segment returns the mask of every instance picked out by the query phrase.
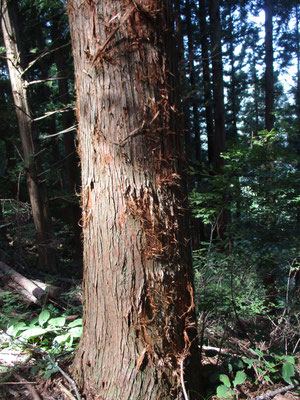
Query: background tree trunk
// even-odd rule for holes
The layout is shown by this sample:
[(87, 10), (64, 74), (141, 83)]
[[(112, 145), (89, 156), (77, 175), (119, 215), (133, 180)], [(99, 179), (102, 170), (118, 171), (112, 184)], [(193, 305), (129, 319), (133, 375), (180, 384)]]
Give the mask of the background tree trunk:
[(212, 71), (213, 73), (213, 88), (214, 110), (214, 121), (215, 143), (215, 169), (217, 173), (220, 173), (224, 164), (224, 159), (220, 156), (222, 152), (225, 152), (225, 119), (224, 96), (223, 73), (221, 38), (220, 8), (219, 4), (219, 0), (211, 0), (209, 3), (211, 42)]
[(175, 83), (170, 60), (176, 55), (172, 37), (173, 29), (170, 2), (161, 0), (137, 2), (100, 0), (92, 2), (73, 0), (68, 5), (74, 56), (77, 97), (77, 113), (79, 120), (79, 147), (82, 169), (82, 192), (84, 251), (84, 331), (74, 366), (74, 374), (88, 399), (124, 400), (135, 399), (176, 399), (180, 390), (180, 370), (183, 362), (187, 378), (198, 366), (189, 352), (196, 357), (195, 324), (190, 247), (187, 235), (188, 224), (185, 216), (186, 194), (181, 174), (184, 166), (183, 153), (183, 139), (178, 109), (178, 95), (174, 92)]
[(215, 138), (213, 122), (213, 106), (211, 86), (211, 77), (209, 65), (209, 49), (208, 34), (206, 16), (206, 7), (205, 0), (199, 0), (199, 18), (201, 41), (201, 53), (202, 59), (203, 81), (204, 92), (205, 108), (205, 113), (207, 133), (208, 149), (208, 160), (210, 164), (214, 163), (215, 155), (214, 157), (215, 149)]
[(39, 268), (50, 271), (54, 271), (56, 264), (56, 256), (54, 248), (51, 245), (51, 223), (45, 186), (39, 182), (37, 162), (33, 141), (32, 120), (27, 91), (27, 81), (26, 81), (19, 36), (16, 11), (16, 1), (2, 0), (2, 15), (1, 22), (4, 41), (6, 49), (8, 69), (9, 69), (10, 79), (21, 139), (24, 158), (24, 166), (26, 173), (26, 177), (35, 228), (37, 233), (39, 262)]
[[(67, 63), (67, 59), (63, 45), (65, 44), (62, 38), (63, 34), (60, 30), (58, 21), (53, 16), (51, 35), (52, 41), (58, 49), (54, 53), (58, 74), (59, 77), (64, 78), (58, 80), (59, 95), (61, 103), (65, 106), (70, 105), (70, 100), (66, 67)], [(79, 159), (76, 148), (74, 131), (63, 134), (63, 140), (65, 152), (65, 167), (67, 175), (68, 187), (69, 192), (74, 195), (79, 192), (80, 184), (80, 176)], [(82, 243), (81, 238), (82, 230), (80, 226), (81, 210), (78, 202), (72, 202), (71, 207), (72, 221), (74, 233), (74, 245), (76, 252), (76, 258), (82, 258)], [(72, 126), (74, 122), (74, 112), (70, 110), (70, 111), (62, 114), (62, 128), (66, 129)]]
[(265, 63), (266, 67), (265, 74), (265, 94), (266, 98), (265, 111), (265, 126), (268, 131), (272, 131), (274, 124), (274, 114), (273, 116), (274, 108), (274, 85), (273, 62), (273, 42), (272, 38), (273, 34), (273, 25), (272, 18), (273, 14), (272, 7), (272, 0), (265, 0), (264, 10), (265, 12)]

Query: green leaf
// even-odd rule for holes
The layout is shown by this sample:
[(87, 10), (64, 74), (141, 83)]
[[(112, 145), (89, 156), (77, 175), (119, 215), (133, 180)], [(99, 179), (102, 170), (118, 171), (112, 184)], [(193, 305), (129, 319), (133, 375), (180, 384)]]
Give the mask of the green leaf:
[(66, 318), (64, 317), (59, 317), (55, 318), (49, 319), (48, 324), (49, 325), (56, 327), (62, 327), (64, 326), (66, 322)]
[(271, 379), (268, 375), (267, 375), (264, 376), (265, 381), (270, 382), (268, 383), (273, 383)]
[(69, 327), (82, 326), (82, 318), (79, 318), (69, 323), (68, 327), (69, 325)]
[(81, 337), (83, 329), (81, 326), (79, 326), (77, 327), (71, 328), (69, 331), (69, 332), (74, 338), (78, 338)]
[(43, 310), (39, 315), (38, 320), (39, 324), (41, 327), (49, 320), (50, 316), (50, 314), (48, 310)]
[(289, 384), (292, 384), (291, 377), (293, 377), (295, 374), (295, 370), (293, 365), (287, 362), (282, 365), (282, 376), (285, 382)]
[(247, 377), (247, 376), (244, 371), (237, 371), (235, 378), (233, 382), (233, 386), (236, 387), (237, 385), (241, 385), (242, 384), (246, 381)]
[(19, 331), (23, 331), (28, 328), (27, 327), (25, 323), (26, 322), (19, 322), (18, 324), (14, 325), (10, 331), (10, 335), (13, 335), (11, 336), (16, 337), (19, 332)]
[(62, 344), (66, 342), (71, 336), (71, 334), (69, 333), (65, 333), (67, 334), (60, 335), (56, 337), (55, 336), (54, 342), (55, 342), (61, 345)]
[(295, 358), (291, 356), (285, 355), (281, 357), (283, 358), (282, 359), (293, 365), (295, 364)]
[(34, 327), (36, 328), (31, 328), (26, 330), (21, 333), (20, 337), (24, 339), (30, 339), (35, 337), (40, 336), (46, 333), (47, 331), (46, 329), (39, 327)]
[(226, 386), (229, 388), (231, 387), (231, 385), (230, 380), (228, 376), (224, 374), (221, 374), (219, 377), (220, 381)]
[(234, 394), (234, 390), (233, 392), (231, 389), (224, 385), (219, 385), (217, 388), (217, 397), (221, 399), (232, 399)]

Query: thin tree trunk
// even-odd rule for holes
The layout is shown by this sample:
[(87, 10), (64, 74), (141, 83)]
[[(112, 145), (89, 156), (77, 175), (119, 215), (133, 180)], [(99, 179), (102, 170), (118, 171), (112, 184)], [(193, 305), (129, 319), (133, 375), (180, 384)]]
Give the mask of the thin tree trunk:
[(229, 100), (231, 107), (231, 111), (232, 115), (231, 120), (231, 138), (236, 140), (237, 136), (237, 106), (236, 102), (237, 98), (236, 91), (236, 72), (234, 62), (235, 64), (234, 47), (234, 43), (233, 28), (234, 30), (232, 11), (232, 7), (230, 4), (229, 9), (229, 30), (230, 28), (229, 37), (229, 55), (231, 71), (230, 72), (230, 85)]
[(205, 0), (199, 0), (199, 18), (201, 41), (201, 51), (202, 59), (203, 79), (204, 95), (205, 105), (205, 112), (207, 133), (208, 147), (208, 159), (210, 164), (214, 164), (215, 160), (215, 139), (213, 119), (213, 106), (211, 86), (211, 77), (209, 63), (209, 55), (208, 32), (206, 18), (206, 9)]
[(256, 136), (259, 130), (259, 100), (258, 102), (259, 96), (259, 89), (257, 73), (256, 66), (256, 58), (254, 54), (252, 65), (251, 68), (252, 81), (254, 82), (254, 103), (255, 123), (255, 128), (253, 134)]
[(191, 21), (192, 17), (191, 12), (191, 5), (189, 0), (185, 0), (185, 5), (186, 27), (188, 50), (188, 70), (190, 86), (190, 89), (192, 93), (191, 97), (192, 113), (192, 122), (194, 138), (195, 148), (195, 161), (200, 163), (201, 159), (201, 150), (200, 131), (199, 112), (198, 108), (200, 103), (197, 100), (197, 91), (196, 76), (194, 59), (195, 57), (194, 53), (193, 36)]
[[(65, 55), (65, 49), (61, 46), (65, 43), (61, 38), (62, 34), (59, 30), (58, 22), (54, 18), (52, 25), (52, 29), (51, 33), (53, 42), (58, 49), (54, 54), (58, 73), (58, 76), (64, 77), (66, 78), (58, 80), (59, 92), (60, 101), (65, 105), (70, 104), (70, 99), (67, 76), (67, 72), (65, 66), (67, 61)], [(74, 131), (72, 131), (64, 134), (63, 139), (66, 161), (66, 167), (68, 182), (68, 189), (73, 195), (79, 192), (80, 184), (80, 178), (79, 159), (75, 143), (75, 138)], [(74, 235), (74, 245), (77, 258), (82, 258), (82, 243), (81, 238), (82, 230), (80, 226), (81, 210), (78, 203), (73, 202), (71, 206), (72, 220)], [(62, 125), (63, 129), (66, 129), (73, 125), (74, 119), (73, 111), (62, 114)]]
[(39, 182), (38, 175), (37, 163), (33, 140), (33, 133), (31, 112), (29, 106), (27, 88), (27, 82), (25, 77), (17, 22), (16, 9), (16, 1), (2, 0), (2, 16), (1, 21), (3, 36), (7, 54), (7, 61), (15, 106), (18, 122), (24, 158), (24, 165), (35, 228), (37, 233), (39, 264), (40, 268), (51, 271), (55, 270), (56, 262), (56, 255), (53, 247), (51, 247), (51, 222), (48, 209), (48, 201), (44, 186)]
[(272, 0), (265, 0), (264, 8), (265, 12), (265, 63), (266, 67), (265, 74), (265, 126), (268, 131), (272, 131), (274, 124), (274, 114), (273, 116), (274, 108), (274, 91), (273, 56), (273, 25), (272, 18), (273, 14), (272, 7)]
[(186, 382), (192, 386), (190, 376), (199, 366), (193, 357), (197, 357), (193, 295), (191, 254), (186, 230), (188, 226), (184, 210), (186, 195), (182, 179), (183, 161), (183, 140), (174, 73), (170, 68), (175, 51), (170, 2), (161, 0), (136, 2), (102, 0), (87, 2), (73, 0), (68, 3), (74, 59), (77, 96), (77, 114), (79, 118), (79, 140), (82, 171), (82, 192), (84, 251), (84, 316), (83, 321), (84, 331), (72, 372), (88, 399), (124, 400), (135, 399), (151, 400), (178, 398), (182, 383), (180, 373), (184, 368)]
[[(191, 133), (189, 117), (189, 107), (187, 99), (187, 82), (185, 66), (186, 61), (184, 55), (185, 49), (184, 49), (182, 29), (181, 10), (180, 3), (181, 5), (181, 0), (175, 0), (174, 4), (174, 8), (176, 31), (176, 40), (178, 45), (179, 71), (179, 90), (182, 96), (182, 105), (184, 121), (183, 127), (184, 131), (185, 141), (185, 150), (187, 159), (190, 163), (192, 159), (192, 150)], [(191, 186), (188, 184), (189, 190)]]
[[(223, 173), (224, 160), (220, 154), (225, 152), (225, 117), (224, 96), (223, 73), (222, 53), (221, 42), (221, 33), (220, 10), (219, 0), (211, 0), (209, 3), (211, 46), (212, 67), (213, 77), (213, 88), (214, 110), (214, 121), (215, 143), (215, 153), (214, 151), (215, 159), (215, 172), (219, 174)], [(225, 233), (229, 218), (229, 211), (223, 208), (220, 213), (217, 225), (217, 236), (225, 240)], [(224, 205), (226, 201), (224, 198)]]
[(214, 113), (215, 146), (215, 169), (217, 173), (221, 173), (224, 165), (224, 160), (221, 156), (221, 153), (225, 152), (225, 119), (224, 96), (223, 71), (221, 41), (221, 34), (220, 11), (219, 0), (211, 0), (209, 4), (211, 40), (211, 53), (212, 61), (213, 83)]

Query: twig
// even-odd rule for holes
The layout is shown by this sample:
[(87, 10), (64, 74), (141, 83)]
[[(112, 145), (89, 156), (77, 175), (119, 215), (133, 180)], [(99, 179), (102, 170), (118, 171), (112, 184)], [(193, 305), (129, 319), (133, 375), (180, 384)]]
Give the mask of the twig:
[(66, 79), (66, 77), (54, 77), (52, 78), (48, 78), (40, 80), (38, 80), (27, 82), (26, 86), (28, 87), (28, 86), (40, 83), (48, 82), (49, 81), (53, 81), (57, 80)]
[(52, 115), (59, 113), (67, 112), (72, 111), (76, 108), (68, 106), (61, 109), (50, 111), (46, 112), (44, 115), (37, 117), (32, 120), (35, 122), (44, 119)]
[(61, 383), (59, 383), (59, 386), (62, 392), (63, 392), (72, 400), (76, 400), (76, 399), (68, 389)]
[(268, 399), (275, 396), (275, 395), (279, 394), (284, 393), (297, 387), (297, 385), (295, 385), (291, 384), (291, 385), (286, 386), (282, 388), (277, 389), (269, 392), (262, 395), (257, 396), (255, 400), (263, 400)]
[(45, 56), (60, 49), (70, 45), (70, 42), (69, 42), (65, 44), (53, 49), (46, 51), (45, 51), (42, 53), (36, 58), (28, 64), (28, 65), (23, 71), (21, 75), (22, 76), (38, 61)]
[(33, 400), (41, 400), (40, 396), (39, 395), (36, 390), (32, 384), (27, 383), (22, 377), (17, 374), (15, 374), (15, 377), (22, 383), (26, 386), (30, 393), (31, 393)]
[(77, 387), (75, 381), (60, 368), (59, 365), (57, 367), (59, 371), (67, 380), (71, 385), (73, 389), (75, 392), (77, 399), (77, 400), (81, 400), (81, 396), (80, 395)]
[(44, 139), (52, 137), (59, 135), (63, 133), (66, 133), (77, 129), (78, 125), (76, 125), (78, 124), (74, 125), (66, 129), (60, 131), (54, 134), (51, 134), (46, 136), (42, 136), (41, 139)]
[(184, 397), (185, 400), (189, 400), (188, 397), (188, 396), (185, 385), (184, 379), (184, 375), (183, 366), (184, 358), (181, 358), (180, 363), (180, 372), (181, 384)]
[(11, 385), (25, 385), (23, 384), (33, 385), (37, 383), (35, 382), (33, 382), (26, 381), (22, 382), (0, 382), (0, 386)]
[(292, 355), (294, 355), (298, 346), (299, 342), (300, 342), (300, 338), (299, 338), (293, 350)]

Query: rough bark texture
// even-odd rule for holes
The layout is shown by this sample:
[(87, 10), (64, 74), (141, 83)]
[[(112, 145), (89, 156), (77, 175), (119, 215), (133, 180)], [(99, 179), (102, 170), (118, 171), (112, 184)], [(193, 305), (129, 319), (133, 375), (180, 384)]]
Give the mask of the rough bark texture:
[(265, 109), (265, 128), (269, 131), (273, 130), (274, 122), (274, 114), (273, 116), (274, 108), (274, 84), (273, 61), (273, 42), (272, 38), (273, 34), (273, 28), (272, 17), (273, 13), (272, 8), (272, 0), (265, 0), (264, 11), (265, 9), (265, 63), (266, 67), (265, 76), (265, 102), (266, 100)]
[(6, 52), (11, 85), (18, 122), (24, 158), (24, 166), (34, 222), (37, 235), (38, 244), (39, 262), (40, 268), (50, 271), (54, 269), (56, 264), (55, 250), (51, 247), (51, 222), (48, 209), (48, 202), (45, 187), (38, 181), (38, 171), (35, 150), (33, 140), (32, 121), (31, 112), (29, 106), (27, 88), (27, 82), (25, 76), (17, 22), (16, 17), (16, 1), (2, 0), (1, 7), (2, 14), (1, 23)]
[(171, 6), (167, 0), (123, 1), (98, 0), (92, 1), (70, 0), (68, 4), (75, 68), (79, 130), (79, 148), (82, 170), (82, 194), (84, 249), (84, 333), (74, 365), (74, 375), (88, 399), (124, 400), (135, 399), (177, 399), (180, 391), (180, 366), (183, 362), (187, 374), (196, 367), (188, 355), (195, 332), (195, 324), (190, 249), (186, 233), (187, 223), (185, 215), (185, 191), (181, 175), (183, 163), (183, 134), (176, 102), (172, 58), (174, 47), (172, 39)]

